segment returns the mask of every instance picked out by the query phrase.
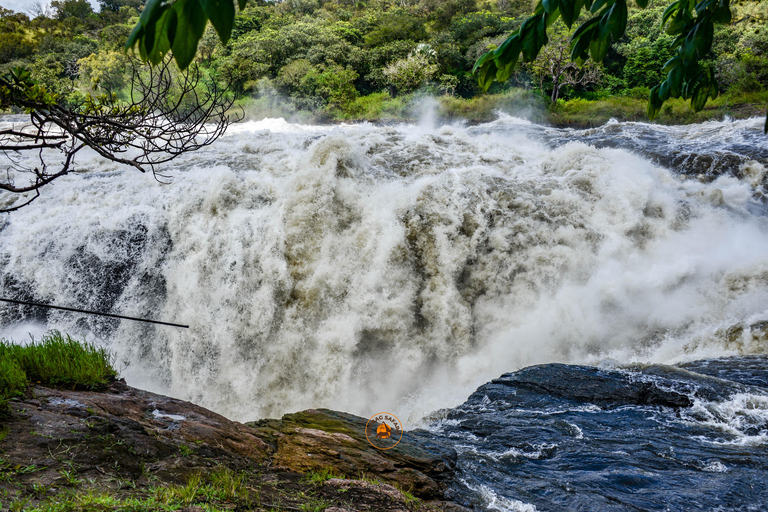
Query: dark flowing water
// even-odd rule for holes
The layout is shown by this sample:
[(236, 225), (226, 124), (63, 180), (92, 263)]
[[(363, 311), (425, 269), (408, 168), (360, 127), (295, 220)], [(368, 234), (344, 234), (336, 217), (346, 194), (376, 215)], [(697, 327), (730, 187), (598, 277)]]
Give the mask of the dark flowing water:
[[(196, 402), (235, 419), (251, 420), (312, 407), (329, 407), (365, 416), (385, 410), (396, 414), (408, 428), (422, 427), (460, 452), (462, 476), (455, 484), (456, 499), (481, 510), (758, 510), (766, 500), (765, 356), (768, 352), (768, 232), (765, 195), (768, 148), (760, 119), (716, 122), (680, 127), (615, 122), (590, 130), (552, 129), (502, 115), (497, 121), (477, 126), (378, 125), (302, 126), (275, 119), (241, 124), (212, 146), (175, 161), (161, 171), (175, 178), (168, 186), (90, 155), (29, 207), (0, 219), (0, 294), (14, 298), (187, 324), (186, 330), (0, 304), (1, 335), (18, 340), (56, 328), (97, 342), (113, 350), (129, 384)], [(19, 123), (19, 118), (3, 118), (0, 125)]]
[(768, 388), (768, 357), (754, 356), (709, 360), (677, 366), (594, 367), (553, 364), (530, 367), (498, 378), (478, 389), (463, 405), (441, 413), (441, 418), (432, 425), (429, 432), (458, 451), (460, 476), (454, 486), (455, 498), (470, 507), (500, 511), (641, 510), (697, 511), (764, 510), (768, 499)]

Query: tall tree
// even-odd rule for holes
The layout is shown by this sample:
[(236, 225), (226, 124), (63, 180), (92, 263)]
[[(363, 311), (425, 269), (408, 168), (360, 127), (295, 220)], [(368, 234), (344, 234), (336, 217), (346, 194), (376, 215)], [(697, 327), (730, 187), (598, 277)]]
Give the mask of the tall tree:
[(50, 5), (54, 12), (57, 19), (62, 20), (70, 18), (84, 19), (93, 14), (93, 10), (88, 0), (53, 0)]
[(102, 12), (108, 11), (117, 12), (119, 11), (121, 7), (132, 7), (138, 10), (142, 8), (145, 4), (147, 0), (99, 0), (99, 5)]

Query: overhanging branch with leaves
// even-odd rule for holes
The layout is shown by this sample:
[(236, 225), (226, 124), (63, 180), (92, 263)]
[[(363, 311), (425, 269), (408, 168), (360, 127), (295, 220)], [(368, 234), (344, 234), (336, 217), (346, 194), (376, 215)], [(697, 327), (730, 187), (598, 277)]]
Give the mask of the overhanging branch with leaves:
[[(483, 55), (476, 63), (473, 70), (481, 87), (486, 91), (495, 80), (506, 81), (513, 73), (518, 61), (532, 62), (548, 41), (547, 29), (560, 17), (569, 30), (584, 12), (589, 18), (576, 29), (570, 40), (570, 54), (572, 61), (583, 62), (590, 58), (597, 62), (603, 62), (612, 43), (617, 42), (624, 34), (627, 26), (628, 8), (626, 0), (540, 0), (532, 14), (517, 31), (500, 44), (498, 48)], [(719, 90), (712, 66), (701, 62), (711, 51), (715, 25), (731, 23), (730, 0), (678, 0), (671, 3), (663, 14), (662, 23), (667, 33), (675, 37), (672, 45), (677, 54), (665, 64), (663, 70), (667, 78), (651, 89), (648, 104), (648, 115), (652, 119), (658, 114), (664, 102), (670, 98), (690, 100), (693, 110), (700, 111), (709, 99), (717, 98)], [(640, 9), (647, 7), (649, 0), (635, 0)], [(768, 115), (765, 128), (768, 133)]]

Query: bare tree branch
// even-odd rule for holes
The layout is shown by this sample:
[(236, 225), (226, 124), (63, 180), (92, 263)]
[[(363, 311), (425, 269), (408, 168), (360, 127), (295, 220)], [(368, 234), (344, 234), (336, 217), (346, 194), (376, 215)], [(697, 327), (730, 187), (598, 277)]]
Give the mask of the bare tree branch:
[[(170, 58), (155, 67), (149, 67), (133, 62), (129, 102), (121, 102), (111, 95), (89, 97), (75, 104), (50, 102), (31, 94), (13, 96), (14, 104), (31, 112), (28, 123), (0, 131), (0, 150), (6, 157), (4, 176), (0, 178), (0, 212), (13, 211), (30, 203), (39, 196), (41, 188), (74, 169), (74, 156), (87, 146), (103, 158), (132, 167), (142, 172), (151, 172), (158, 181), (165, 176), (158, 172), (157, 166), (172, 160), (181, 154), (208, 146), (224, 133), (230, 122), (242, 120), (241, 113), (231, 119), (227, 113), (233, 103), (215, 83), (203, 81), (197, 69), (181, 73), (170, 66)], [(0, 87), (14, 88), (11, 78), (0, 76)], [(9, 198), (8, 194), (22, 195), (35, 192), (31, 200), (25, 197)], [(29, 164), (29, 155), (35, 150), (38, 164)]]

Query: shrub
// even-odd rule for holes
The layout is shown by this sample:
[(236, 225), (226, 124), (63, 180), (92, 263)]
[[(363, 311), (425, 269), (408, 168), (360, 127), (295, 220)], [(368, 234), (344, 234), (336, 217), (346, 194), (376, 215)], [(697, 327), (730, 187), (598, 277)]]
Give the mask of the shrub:
[(126, 84), (128, 80), (127, 71), (127, 59), (123, 53), (113, 51), (107, 52), (101, 51), (97, 54), (93, 54), (78, 61), (81, 77), (94, 91), (102, 91), (110, 94), (115, 92)]
[(27, 57), (33, 53), (35, 49), (34, 45), (22, 35), (18, 34), (3, 34), (2, 38), (0, 38), (0, 63), (6, 63), (16, 59), (22, 59)]
[(344, 69), (338, 66), (334, 66), (327, 69), (317, 78), (317, 92), (324, 100), (327, 106), (334, 108), (342, 108), (355, 100), (360, 95), (354, 86), (354, 81), (358, 78), (358, 74), (354, 70), (348, 69)]
[(406, 58), (395, 61), (384, 69), (384, 74), (387, 78), (389, 83), (395, 87), (400, 92), (409, 92), (418, 88), (433, 77), (438, 72), (438, 66), (434, 64), (423, 54), (414, 52)]

